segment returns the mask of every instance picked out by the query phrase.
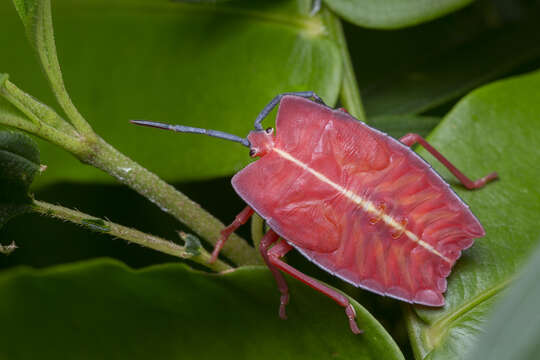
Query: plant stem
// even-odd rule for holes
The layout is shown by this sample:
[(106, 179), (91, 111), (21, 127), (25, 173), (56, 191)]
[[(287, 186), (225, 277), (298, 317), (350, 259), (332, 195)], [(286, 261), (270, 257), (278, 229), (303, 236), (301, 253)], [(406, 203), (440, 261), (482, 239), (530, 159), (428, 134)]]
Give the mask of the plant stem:
[(93, 137), (95, 134), (92, 128), (79, 112), (73, 103), (66, 89), (63, 78), (57, 54), (55, 42), (50, 0), (43, 0), (39, 2), (37, 13), (35, 13), (34, 24), (30, 31), (32, 32), (31, 41), (35, 47), (47, 79), (58, 102), (71, 122), (78, 132), (88, 138)]
[[(206, 211), (199, 205), (151, 172), (121, 153), (99, 137), (90, 156), (81, 160), (103, 170), (116, 178), (156, 204), (164, 211), (172, 215), (186, 225), (202, 238), (215, 245), (220, 236), (220, 230), (226, 227), (219, 220)], [(238, 265), (258, 264), (262, 263), (255, 251), (245, 240), (236, 235), (232, 234), (222, 251), (225, 256)]]
[(343, 61), (343, 76), (340, 97), (341, 102), (350, 114), (360, 120), (365, 122), (366, 118), (355, 74), (342, 25), (341, 20), (326, 8), (323, 14), (326, 23), (328, 24), (330, 35), (337, 44)]
[(104, 233), (127, 240), (134, 243), (174, 256), (196, 262), (217, 272), (231, 269), (230, 266), (219, 260), (211, 264), (208, 262), (210, 255), (205, 249), (200, 247), (198, 256), (186, 251), (185, 247), (164, 239), (144, 233), (135, 229), (123, 226), (112, 222), (97, 218), (81, 212), (45, 202), (34, 200), (31, 209), (37, 213), (68, 221), (81, 225), (91, 230)]
[(255, 249), (256, 248), (257, 249), (264, 234), (264, 220), (259, 215), (255, 213), (251, 218), (251, 234)]
[[(106, 172), (147, 198), (188, 226), (201, 237), (215, 245), (220, 235), (219, 230), (225, 227), (221, 222), (203, 209), (199, 205), (152, 173), (121, 153), (94, 133), (81, 135), (70, 125), (61, 118), (49, 107), (41, 103), (15, 86), (5, 78), (2, 87), (0, 83), (0, 93), (18, 109), (31, 120), (26, 120), (22, 117), (7, 113), (0, 115), (0, 123), (17, 127), (30, 132), (62, 147), (74, 155), (83, 162), (94, 166)], [(228, 241), (222, 253), (236, 264), (243, 265), (259, 264), (261, 261), (255, 249), (248, 245), (246, 241), (233, 233)]]
[[(2, 96), (17, 109), (21, 112), (19, 113), (11, 113), (11, 117), (6, 113), (0, 119), (2, 123), (27, 131), (62, 147), (80, 157), (88, 150), (88, 146), (83, 141), (83, 140), (71, 125), (61, 118), (54, 110), (23, 91), (7, 80), (0, 84), (0, 96)], [(24, 114), (26, 118), (20, 116), (19, 114)]]

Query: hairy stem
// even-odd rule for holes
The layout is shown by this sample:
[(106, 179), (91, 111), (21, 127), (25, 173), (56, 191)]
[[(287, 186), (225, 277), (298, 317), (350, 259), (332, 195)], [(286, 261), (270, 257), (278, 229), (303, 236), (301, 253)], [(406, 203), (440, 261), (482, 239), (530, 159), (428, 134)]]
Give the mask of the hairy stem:
[(53, 27), (50, 0), (42, 0), (39, 5), (39, 10), (36, 14), (35, 21), (33, 38), (35, 47), (48, 81), (58, 102), (73, 125), (79, 133), (89, 137), (95, 136), (91, 127), (77, 109), (73, 103), (66, 89), (63, 78), (57, 54)]
[[(83, 162), (94, 166), (106, 172), (147, 198), (185, 224), (201, 237), (213, 244), (217, 243), (219, 232), (224, 226), (221, 222), (203, 209), (199, 205), (152, 173), (121, 153), (94, 133), (82, 135), (76, 132), (74, 128), (60, 117), (50, 108), (24, 92), (5, 79), (0, 86), (0, 93), (18, 109), (31, 120), (26, 120), (22, 117), (7, 113), (0, 116), (0, 123), (11, 125), (30, 132), (64, 148)], [(240, 265), (259, 264), (260, 260), (255, 249), (248, 245), (246, 241), (233, 234), (223, 250), (223, 254), (235, 263)]]
[(127, 227), (86, 214), (81, 212), (45, 202), (34, 200), (31, 209), (37, 213), (68, 221), (81, 225), (91, 230), (108, 234), (170, 255), (196, 262), (217, 272), (231, 269), (230, 266), (219, 260), (213, 263), (207, 263), (210, 258), (210, 254), (202, 247), (198, 249), (198, 254), (196, 255), (186, 250), (186, 248), (175, 243), (152, 235), (147, 234), (132, 228)]
[[(103, 170), (116, 178), (156, 204), (164, 211), (172, 215), (186, 225), (202, 238), (207, 240), (214, 245), (220, 237), (220, 232), (225, 226), (216, 218), (206, 211), (199, 205), (151, 172), (118, 151), (102, 139), (98, 139), (90, 156), (81, 160)], [(257, 264), (261, 263), (255, 249), (249, 245), (245, 240), (236, 235), (232, 234), (222, 251), (225, 256), (235, 263), (240, 265)]]
[(264, 220), (259, 215), (255, 213), (251, 218), (251, 234), (255, 249), (256, 248), (258, 248), (261, 240), (264, 234)]
[(343, 63), (343, 74), (342, 85), (340, 95), (340, 99), (342, 104), (350, 114), (360, 120), (365, 122), (366, 118), (360, 94), (359, 89), (347, 44), (342, 25), (341, 20), (330, 11), (328, 10), (323, 11), (325, 21), (328, 25), (330, 35), (337, 43)]
[[(80, 157), (88, 148), (84, 141), (70, 124), (60, 117), (54, 110), (23, 91), (6, 79), (0, 85), (0, 95), (21, 112), (19, 113), (4, 114), (0, 119), (0, 123), (18, 128), (34, 134), (44, 139), (60, 146)], [(25, 115), (25, 118), (20, 115)]]

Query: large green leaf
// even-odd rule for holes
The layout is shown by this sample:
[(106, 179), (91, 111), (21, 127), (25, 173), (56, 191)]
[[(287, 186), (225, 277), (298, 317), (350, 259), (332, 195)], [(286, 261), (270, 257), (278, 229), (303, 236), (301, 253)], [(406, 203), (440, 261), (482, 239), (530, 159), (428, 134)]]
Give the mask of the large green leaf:
[[(460, 358), (468, 351), (479, 335), (495, 298), (512, 281), (519, 266), (538, 242), (538, 216), (540, 212), (540, 193), (538, 185), (540, 150), (540, 71), (531, 74), (502, 81), (480, 88), (461, 100), (428, 139), (459, 168), (475, 179), (492, 171), (497, 171), (501, 179), (475, 191), (468, 191), (459, 186), (455, 187), (456, 191), (470, 206), (486, 229), (486, 236), (476, 241), (472, 248), (464, 252), (449, 279), (445, 307), (438, 309), (416, 307), (410, 312), (409, 320), (413, 346), (416, 352), (417, 358), (448, 359)], [(448, 179), (453, 179), (445, 169), (422, 150), (421, 155), (426, 157)]]
[[(246, 150), (235, 144), (193, 135), (179, 135), (130, 125), (127, 120), (140, 118), (217, 129), (245, 136), (253, 127), (253, 121), (260, 110), (273, 96), (284, 91), (315, 90), (330, 104), (335, 103), (340, 85), (342, 64), (336, 45), (328, 39), (321, 18), (308, 16), (311, 4), (310, 0), (250, 1), (231, 1), (220, 4), (192, 4), (160, 0), (150, 2), (138, 0), (56, 0), (52, 5), (56, 44), (66, 85), (74, 102), (85, 117), (104, 138), (120, 150), (170, 181), (208, 178), (231, 174), (249, 162)], [(46, 82), (41, 77), (13, 5), (5, 1), (0, 4), (0, 43), (9, 50), (0, 56), (0, 70), (10, 73), (13, 83), (50, 105), (56, 104)], [(43, 161), (49, 165), (48, 175), (41, 183), (63, 180), (80, 181), (112, 181), (108, 176), (90, 167), (83, 167), (68, 154), (48, 144), (41, 147)]]
[(383, 1), (363, 0), (325, 0), (326, 4), (339, 15), (357, 25), (370, 28), (389, 29), (399, 28), (414, 25), (434, 19), (461, 8), (472, 2), (472, 0), (441, 0), (437, 1), (425, 0), (387, 0)]
[(472, 360), (479, 359), (501, 360), (508, 359), (519, 360), (538, 359), (540, 348), (540, 316), (538, 312), (538, 305), (540, 301), (540, 288), (537, 283), (540, 276), (540, 248), (538, 248), (533, 255), (518, 281), (510, 288), (508, 293), (496, 307), (486, 328), (486, 332), (481, 338), (479, 345), (466, 358)]
[(287, 321), (280, 320), (277, 315), (279, 295), (270, 272), (263, 268), (244, 268), (222, 275), (210, 275), (192, 271), (179, 264), (168, 264), (135, 271), (115, 261), (102, 259), (41, 270), (19, 267), (0, 274), (0, 320), (5, 331), (0, 339), (0, 357), (7, 359), (35, 359), (38, 353), (40, 359), (213, 359), (274, 359), (278, 354), (280, 359), (294, 359), (298, 358), (321, 359), (403, 359), (400, 351), (379, 323), (357, 303), (358, 321), (366, 333), (354, 336), (350, 331), (343, 310), (332, 301), (290, 278), (291, 296)]

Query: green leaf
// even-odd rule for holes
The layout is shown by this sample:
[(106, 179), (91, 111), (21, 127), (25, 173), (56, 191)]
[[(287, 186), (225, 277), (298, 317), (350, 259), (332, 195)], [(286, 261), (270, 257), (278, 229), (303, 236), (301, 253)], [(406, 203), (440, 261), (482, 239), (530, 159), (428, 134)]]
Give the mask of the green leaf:
[(537, 283), (540, 276), (540, 248), (538, 248), (532, 256), (520, 277), (496, 306), (486, 327), (486, 333), (481, 336), (480, 342), (475, 349), (467, 358), (471, 360), (480, 359), (501, 360), (505, 359), (524, 360), (528, 359), (533, 360), (538, 358), (540, 331), (540, 319), (538, 315), (538, 305), (540, 301), (540, 288)]
[[(465, 251), (449, 278), (445, 307), (438, 309), (416, 307), (411, 312), (409, 319), (412, 344), (418, 358), (439, 359), (462, 358), (477, 340), (496, 296), (511, 282), (522, 263), (538, 242), (538, 216), (540, 212), (540, 192), (538, 186), (538, 167), (540, 135), (540, 71), (494, 83), (479, 89), (466, 96), (446, 117), (429, 138), (430, 142), (466, 174), (474, 179), (496, 170), (501, 179), (475, 191), (468, 191), (459, 186), (454, 189), (471, 208), (486, 229), (486, 237), (477, 240), (471, 249)], [(420, 154), (426, 157), (443, 176), (455, 183), (454, 177), (424, 151)]]
[[(276, 94), (286, 91), (315, 90), (330, 104), (336, 103), (342, 77), (342, 62), (336, 44), (327, 37), (324, 23), (319, 16), (309, 17), (310, 0), (265, 1), (236, 1), (219, 4), (191, 4), (161, 0), (149, 2), (136, 0), (58, 0), (53, 3), (55, 36), (65, 80), (80, 111), (99, 134), (121, 151), (170, 182), (211, 178), (230, 175), (250, 162), (246, 150), (236, 144), (195, 135), (177, 134), (137, 127), (128, 123), (128, 119), (144, 119), (217, 129), (244, 136), (253, 128), (253, 122), (258, 113)], [(0, 42), (11, 50), (0, 58), (0, 69), (8, 71), (19, 86), (49, 105), (53, 104), (50, 91), (37, 75), (39, 71), (30, 56), (13, 11), (7, 2), (0, 3)], [(41, 179), (40, 184), (62, 181), (114, 182), (110, 177), (91, 167), (82, 167), (79, 162), (56, 147), (40, 143), (42, 158), (49, 166), (48, 177)], [(264, 125), (273, 125), (270, 118)]]
[(202, 247), (202, 245), (199, 239), (195, 236), (184, 232), (180, 232), (178, 233), (180, 237), (184, 242), (185, 251), (189, 254), (193, 256), (196, 256), (201, 254), (200, 250)]
[(0, 227), (2, 227), (8, 220), (17, 215), (28, 211), (31, 200), (28, 194), (29, 187), (40, 168), (39, 153), (35, 143), (27, 136), (20, 133), (8, 131), (0, 131)]
[(288, 307), (289, 320), (283, 321), (278, 318), (279, 294), (270, 272), (264, 268), (243, 268), (217, 276), (191, 271), (181, 264), (167, 264), (134, 271), (116, 261), (102, 259), (41, 270), (18, 268), (0, 274), (0, 321), (7, 330), (0, 339), (0, 358), (34, 359), (38, 348), (40, 359), (75, 358), (128, 359), (274, 359), (277, 352), (282, 359), (302, 358), (317, 359), (375, 359), (384, 354), (384, 359), (403, 359), (397, 346), (377, 321), (357, 303), (353, 302), (358, 314), (358, 320), (365, 332), (361, 335), (352, 335), (342, 308), (303, 284), (289, 278), (291, 301)]
[(344, 18), (357, 25), (370, 28), (387, 29), (395, 29), (414, 25), (434, 19), (459, 9), (469, 4), (473, 0), (441, 0), (437, 1), (421, 0), (387, 0), (383, 1), (361, 0), (325, 0), (325, 2), (331, 9)]
[(396, 114), (405, 115), (418, 114), (455, 100), (478, 86), (505, 75), (537, 68), (526, 64), (540, 58), (540, 23), (538, 19), (540, 12), (540, 4), (527, 4), (516, 1), (497, 7), (491, 2), (479, 3), (460, 12), (427, 24), (398, 31), (385, 32), (368, 30), (350, 26), (346, 27), (352, 59), (357, 73), (368, 118), (384, 115)]

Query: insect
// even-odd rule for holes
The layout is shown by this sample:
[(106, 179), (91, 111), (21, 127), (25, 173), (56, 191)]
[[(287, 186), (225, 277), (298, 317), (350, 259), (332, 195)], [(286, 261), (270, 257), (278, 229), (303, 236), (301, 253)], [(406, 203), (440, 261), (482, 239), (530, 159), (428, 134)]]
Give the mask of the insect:
[[(297, 270), (283, 261), (282, 257), (294, 248), (321, 268), (354, 285), (376, 293), (408, 302), (432, 306), (444, 306), (443, 294), (446, 290), (446, 279), (462, 250), (471, 246), (475, 238), (484, 236), (485, 230), (466, 205), (434, 170), (409, 147), (418, 142), (452, 172), (467, 189), (476, 189), (497, 178), (498, 174), (492, 173), (476, 181), (471, 181), (419, 135), (409, 134), (397, 140), (359, 121), (342, 109), (333, 109), (325, 105), (322, 99), (312, 91), (278, 94), (255, 119), (255, 129), (244, 138), (219, 131), (144, 121), (131, 121), (136, 124), (182, 132), (204, 134), (237, 142), (249, 148), (251, 157), (260, 157), (231, 178), (236, 192), (248, 205), (221, 234), (212, 254), (212, 262), (216, 259), (227, 238), (256, 212), (264, 219), (270, 228), (261, 241), (259, 249), (281, 292), (279, 316), (285, 320), (289, 291), (281, 270), (331, 298), (344, 308), (353, 334), (362, 332), (357, 326), (355, 311), (347, 297)], [(262, 129), (262, 120), (279, 104), (275, 128)]]

